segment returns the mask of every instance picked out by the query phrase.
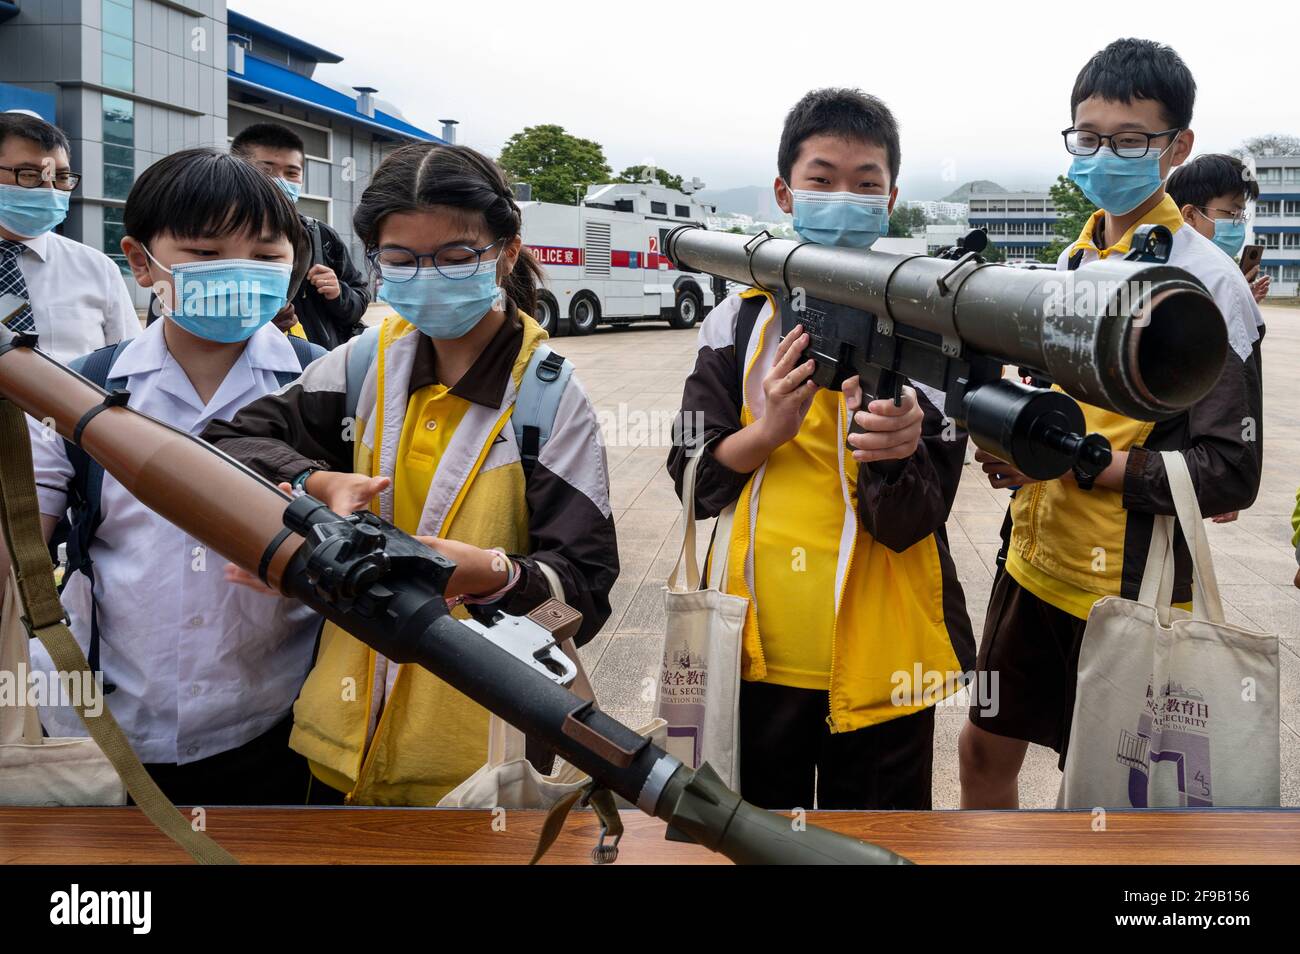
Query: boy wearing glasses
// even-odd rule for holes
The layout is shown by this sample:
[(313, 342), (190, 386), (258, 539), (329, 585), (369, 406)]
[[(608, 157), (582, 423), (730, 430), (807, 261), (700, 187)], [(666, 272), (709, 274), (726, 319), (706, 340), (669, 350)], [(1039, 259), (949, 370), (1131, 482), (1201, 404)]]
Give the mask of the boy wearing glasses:
[[(1155, 515), (1175, 512), (1160, 451), (1179, 450), (1186, 457), (1203, 514), (1221, 514), (1250, 507), (1258, 490), (1261, 468), (1261, 381), (1253, 353), (1259, 338), (1259, 312), (1244, 276), (1213, 242), (1188, 225), (1162, 185), (1171, 168), (1180, 165), (1192, 150), (1193, 77), (1175, 50), (1148, 40), (1122, 39), (1095, 54), (1078, 75), (1071, 96), (1073, 123), (1063, 136), (1072, 160), (1069, 176), (1099, 209), (1057, 263), (1061, 270), (1129, 251), (1134, 231), (1143, 224), (1163, 224), (1173, 235), (1168, 264), (1186, 270), (1204, 284), (1222, 313), (1230, 342), (1221, 378), (1208, 395), (1181, 415), (1152, 424), (1083, 404), (1087, 431), (1103, 433), (1113, 448), (1113, 463), (1087, 487), (1068, 472), (1053, 480), (1035, 481), (981, 451), (976, 455), (994, 488), (1019, 487), (1011, 501), (1005, 568), (994, 582), (977, 665), (982, 672), (998, 673), (1000, 696), (997, 709), (972, 709), (959, 744), (963, 808), (1018, 808), (1017, 777), (1030, 741), (1054, 748), (1064, 758), (1073, 708), (1080, 645), (1090, 607), (1105, 595), (1137, 596)], [(1184, 604), (1190, 600), (1190, 559), (1180, 542), (1173, 601)]]
[[(1205, 154), (1172, 171), (1165, 189), (1178, 207), (1186, 223), (1214, 243), (1235, 260), (1245, 244), (1247, 229), (1247, 204), (1259, 198), (1259, 188), (1254, 176), (1241, 160), (1226, 154)], [(1261, 274), (1257, 264), (1246, 277), (1256, 302), (1261, 302), (1267, 294), (1271, 277)]]
[(138, 335), (141, 326), (119, 267), (102, 252), (53, 232), (66, 218), (71, 193), (78, 186), (81, 176), (70, 169), (70, 145), (62, 130), (25, 112), (0, 112), (0, 318), (10, 330), (38, 335), (40, 348), (61, 362)]

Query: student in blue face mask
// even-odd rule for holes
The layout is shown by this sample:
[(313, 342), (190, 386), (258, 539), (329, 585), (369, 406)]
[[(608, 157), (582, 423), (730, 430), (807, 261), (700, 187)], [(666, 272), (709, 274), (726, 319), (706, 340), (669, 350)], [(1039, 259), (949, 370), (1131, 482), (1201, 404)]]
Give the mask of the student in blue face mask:
[(0, 112), (0, 300), (21, 305), (16, 309), (6, 307), (0, 317), (11, 330), (37, 335), (40, 348), (63, 363), (99, 347), (133, 337), (141, 331), (139, 321), (120, 268), (104, 252), (58, 234), (82, 177), (71, 166), (69, 141), (62, 130), (26, 112)]
[[(308, 235), (312, 258), (298, 292), (276, 318), (277, 327), (331, 350), (363, 330), (362, 319), (371, 300), (366, 278), (354, 263), (345, 242), (330, 225), (300, 212), (300, 219)], [(282, 123), (264, 122), (246, 127), (235, 136), (231, 144), (231, 152), (260, 166), (296, 206), (305, 187), (306, 146), (298, 134)]]
[[(962, 808), (1002, 809), (1018, 807), (1017, 778), (1030, 742), (1051, 747), (1065, 758), (1074, 706), (1078, 656), (1091, 606), (1107, 595), (1137, 598), (1156, 516), (1175, 513), (1161, 451), (1177, 451), (1185, 457), (1203, 515), (1220, 515), (1250, 507), (1260, 487), (1263, 445), (1262, 390), (1259, 351), (1263, 330), (1259, 309), (1236, 263), (1188, 222), (1164, 187), (1165, 178), (1191, 153), (1196, 81), (1176, 50), (1151, 40), (1120, 39), (1095, 54), (1078, 73), (1070, 97), (1072, 117), (1060, 140), (1071, 178), (1098, 208), (1056, 263), (1066, 273), (1096, 260), (1127, 255), (1139, 225), (1162, 225), (1173, 234), (1167, 264), (1187, 271), (1207, 289), (1224, 319), (1229, 346), (1223, 371), (1213, 390), (1186, 411), (1155, 423), (1134, 420), (1082, 403), (1086, 432), (1104, 435), (1112, 447), (1112, 463), (1094, 480), (1067, 471), (1052, 479), (1035, 481), (981, 450), (975, 456), (995, 490), (1015, 487), (1004, 532), (1005, 567), (995, 576), (978, 659), (978, 684), (998, 676), (1000, 706), (994, 712), (972, 707), (959, 744)], [(1182, 543), (1173, 602), (1186, 606), (1191, 597), (1190, 562)]]
[[(1179, 209), (1186, 223), (1214, 243), (1234, 260), (1238, 257), (1246, 241), (1248, 230), (1248, 204), (1259, 197), (1259, 186), (1254, 176), (1241, 160), (1227, 154), (1204, 154), (1173, 170), (1166, 183), (1166, 190)], [(1259, 274), (1259, 266), (1255, 266), (1251, 273), (1246, 275), (1256, 302), (1262, 302), (1266, 296), (1270, 282), (1269, 276)]]
[[(105, 700), (152, 777), (173, 801), (185, 804), (304, 803), (310, 779), (305, 761), (287, 747), (290, 711), (310, 664), (320, 619), (298, 603), (235, 585), (224, 578), (222, 558), (141, 504), (111, 476), (103, 475), (76, 447), (51, 437), (39, 421), (30, 422), (39, 504), (47, 532), (71, 508), (68, 581), (63, 597), (73, 633), (110, 690)], [(135, 338), (74, 360), (70, 366), (100, 385), (125, 389), (132, 408), (195, 436), (214, 418), (232, 416), (243, 406), (291, 382), (321, 350), (303, 341), (297, 346), (269, 323), (285, 301), (302, 228), (290, 203), (264, 174), (247, 162), (215, 150), (195, 149), (172, 154), (141, 173), (126, 200), (122, 248), (137, 282), (157, 296), (163, 317)], [(53, 737), (83, 734), (78, 714), (64, 706), (42, 708), (42, 723)], [(32, 643), (33, 666), (48, 672), (53, 666), (43, 648)]]
[[(540, 270), (521, 240), (522, 215), (504, 175), (492, 160), (467, 147), (418, 143), (396, 150), (379, 165), (354, 214), (354, 227), (382, 284), (379, 295), (396, 313), (328, 354), (301, 382), (209, 427), (204, 437), (264, 475), (310, 494), (342, 514), (368, 508), (456, 561), (447, 593), (458, 616), (524, 615), (555, 594), (583, 614), (578, 645), (594, 637), (610, 613), (609, 595), (619, 568), (604, 449), (595, 412), (567, 361), (549, 350), (546, 333), (527, 313), (534, 307)], [(316, 779), (354, 804), (435, 804), (486, 761), (489, 713), (424, 669), (388, 661), (343, 631), (327, 624), (319, 656), (296, 707), (292, 746), (309, 759)], [(358, 702), (340, 696), (340, 678), (364, 689), (375, 721), (356, 717)], [(530, 758), (545, 765), (546, 754), (529, 747)], [(232, 577), (254, 585), (256, 579), (232, 570)]]
[[(764, 808), (929, 809), (936, 703), (956, 689), (955, 679), (925, 693), (911, 674), (964, 672), (974, 666), (974, 640), (944, 528), (962, 470), (967, 435), (945, 423), (941, 393), (906, 385), (898, 407), (888, 397), (864, 402), (853, 378), (841, 392), (817, 388), (804, 353), (810, 339), (797, 324), (782, 338), (782, 303), (755, 288), (722, 301), (701, 326), (695, 368), (684, 385), (680, 438), (667, 463), (680, 491), (688, 459), (699, 453), (695, 500), (700, 518), (736, 506), (730, 537), (715, 542), (713, 561), (725, 547), (730, 558), (726, 592), (751, 600), (744, 632), (739, 712), (740, 792)], [(776, 154), (775, 198), (804, 241), (867, 250), (886, 232), (901, 164), (898, 125), (883, 101), (854, 89), (818, 89), (808, 93), (788, 112)], [(846, 435), (853, 414), (867, 433)]]

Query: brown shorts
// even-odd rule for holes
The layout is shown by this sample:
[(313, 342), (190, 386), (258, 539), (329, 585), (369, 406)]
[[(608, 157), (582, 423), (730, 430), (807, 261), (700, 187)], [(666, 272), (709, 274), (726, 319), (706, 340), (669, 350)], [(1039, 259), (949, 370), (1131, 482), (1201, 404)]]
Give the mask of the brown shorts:
[(998, 735), (1024, 740), (1053, 748), (1064, 759), (1075, 696), (1079, 651), (1086, 622), (1037, 598), (1004, 571), (999, 573), (992, 590), (977, 659), (978, 677), (996, 705), (969, 709), (969, 719), (981, 728)]

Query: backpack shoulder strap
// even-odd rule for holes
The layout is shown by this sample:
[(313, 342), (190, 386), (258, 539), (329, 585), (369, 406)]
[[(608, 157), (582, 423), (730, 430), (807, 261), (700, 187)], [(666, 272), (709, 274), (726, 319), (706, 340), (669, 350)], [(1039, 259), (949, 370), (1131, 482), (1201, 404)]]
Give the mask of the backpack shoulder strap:
[(352, 342), (346, 365), (346, 416), (355, 419), (361, 389), (369, 368), (376, 361), (382, 324), (368, 327), (363, 334)]
[(743, 396), (743, 380), (745, 372), (745, 358), (749, 341), (763, 307), (769, 300), (766, 295), (758, 294), (742, 298), (736, 320), (734, 353), (738, 371), (738, 382)]
[(327, 353), (326, 349), (307, 340), (293, 335), (286, 335), (299, 362), (300, 368), (299, 372), (287, 371), (281, 371), (275, 372), (277, 383), (282, 388), (295, 381), (312, 362)]
[[(91, 544), (102, 520), (101, 502), (104, 474), (104, 468), (72, 441), (65, 441), (66, 452), (74, 473), (68, 487), (70, 520), (66, 538), (67, 561), (64, 577), (64, 584), (73, 573), (79, 571), (87, 578), (91, 587), (91, 630), (87, 659), (92, 671), (100, 671), (100, 636), (97, 611), (93, 597), (95, 581), (93, 563), (89, 554)], [(70, 363), (69, 367), (96, 385), (111, 391), (123, 388), (127, 382), (125, 378), (109, 379), (109, 374), (118, 357), (131, 344), (130, 339), (100, 349)], [(112, 692), (116, 686), (105, 682), (104, 693)]]
[(560, 401), (573, 371), (573, 364), (543, 343), (535, 349), (524, 372), (511, 417), (512, 425), (521, 456), (526, 481), (530, 477), (542, 450), (551, 435)]

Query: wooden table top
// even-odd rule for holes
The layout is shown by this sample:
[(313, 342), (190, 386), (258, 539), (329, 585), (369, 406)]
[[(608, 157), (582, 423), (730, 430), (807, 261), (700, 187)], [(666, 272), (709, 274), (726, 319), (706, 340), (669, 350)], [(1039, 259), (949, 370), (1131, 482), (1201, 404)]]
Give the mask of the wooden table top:
[[(807, 821), (890, 848), (917, 863), (940, 864), (1300, 864), (1300, 811), (1108, 811), (1102, 831), (1090, 813), (1054, 811), (988, 812), (810, 812)], [(244, 864), (520, 864), (531, 856), (544, 813), (512, 810), (495, 818), (491, 812), (441, 809), (339, 808), (211, 808), (206, 813), (207, 832)], [(0, 864), (63, 864), (186, 863), (189, 858), (134, 808), (0, 808)], [(627, 810), (618, 864), (718, 864), (727, 860), (698, 846), (664, 841), (664, 822)], [(574, 812), (543, 863), (586, 864), (600, 829), (593, 813)]]

